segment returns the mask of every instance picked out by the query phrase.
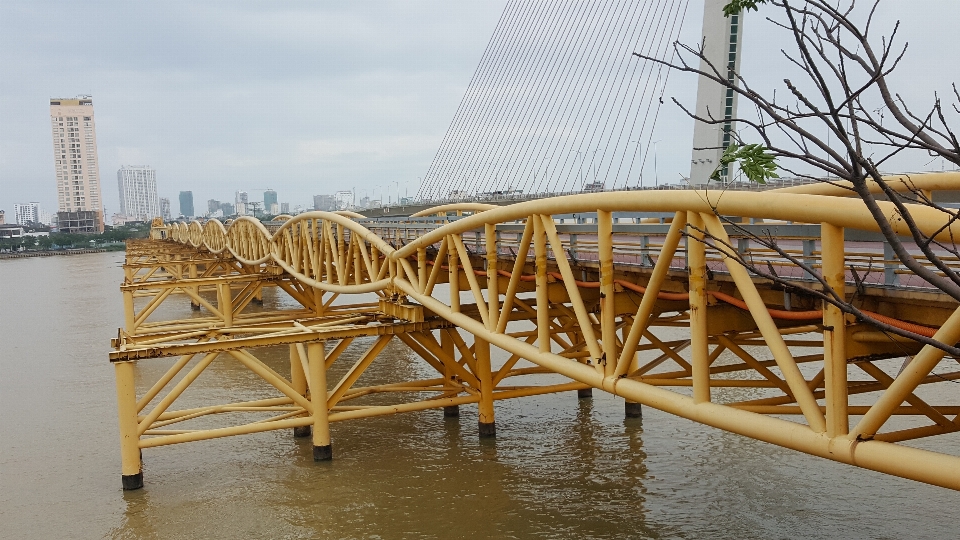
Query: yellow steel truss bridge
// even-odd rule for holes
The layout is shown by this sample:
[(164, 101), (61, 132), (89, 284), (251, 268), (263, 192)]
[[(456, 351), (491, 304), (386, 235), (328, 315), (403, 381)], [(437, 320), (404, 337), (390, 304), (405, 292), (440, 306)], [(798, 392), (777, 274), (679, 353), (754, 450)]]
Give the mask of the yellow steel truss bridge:
[[(473, 204), (445, 205), (406, 218), (370, 219), (351, 213), (310, 212), (265, 223), (244, 216), (232, 222), (154, 223), (150, 239), (128, 242), (122, 287), (125, 321), (109, 353), (116, 371), (124, 488), (142, 487), (141, 451), (156, 447), (273, 430), (292, 430), (296, 436), (312, 436), (315, 460), (332, 458), (330, 423), (430, 409), (456, 416), (458, 405), (478, 403), (480, 436), (494, 436), (496, 400), (575, 390), (585, 397), (594, 389), (623, 397), (626, 415), (639, 415), (643, 405), (734, 433), (817, 456), (952, 489), (960, 489), (960, 457), (918, 448), (911, 441), (960, 431), (960, 365), (931, 341), (949, 344), (960, 342), (960, 310), (956, 301), (903, 268), (890, 252), (863, 202), (828, 184), (761, 192), (669, 191), (590, 193), (529, 201), (501, 207)], [(243, 388), (227, 388), (201, 407), (178, 408), (178, 398), (215, 362), (240, 364), (267, 383), (273, 394), (242, 395)], [(426, 379), (398, 373), (394, 382), (363, 386), (361, 379), (391, 340), (408, 347), (432, 375)], [(911, 214), (923, 233), (951, 245), (960, 228), (938, 209), (914, 204)], [(893, 183), (931, 193), (960, 188), (960, 174), (946, 172)], [(251, 309), (267, 287), (282, 290), (297, 307), (272, 310)], [(855, 317), (807, 292), (827, 284), (863, 314)], [(335, 379), (326, 374), (355, 340), (367, 349)], [(197, 311), (192, 318), (168, 320), (161, 305), (189, 301)], [(278, 345), (289, 349), (289, 365), (264, 362), (262, 352)], [(163, 364), (163, 372), (137, 387), (138, 363)], [(899, 235), (909, 234), (891, 202), (880, 203)], [(960, 262), (945, 249), (941, 259), (957, 269)], [(878, 330), (871, 318), (908, 334)], [(491, 346), (507, 352), (491, 360)], [(776, 239), (776, 250), (757, 240)]]

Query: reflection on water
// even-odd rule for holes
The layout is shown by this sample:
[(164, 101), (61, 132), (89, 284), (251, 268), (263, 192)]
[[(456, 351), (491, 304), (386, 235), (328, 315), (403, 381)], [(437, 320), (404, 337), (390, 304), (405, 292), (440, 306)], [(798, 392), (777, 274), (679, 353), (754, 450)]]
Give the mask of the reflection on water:
[[(122, 321), (119, 291), (121, 254), (0, 261), (0, 403), (0, 537), (233, 538), (836, 538), (956, 537), (950, 520), (960, 500), (956, 493), (821, 460), (698, 425), (645, 408), (643, 419), (624, 420), (622, 401), (595, 390), (593, 399), (579, 400), (574, 393), (497, 402), (498, 439), (478, 439), (476, 406), (462, 406), (460, 419), (444, 418), (439, 410), (333, 424), (334, 461), (314, 464), (308, 439), (294, 439), (288, 430), (145, 450), (145, 489), (121, 492), (113, 374), (106, 357), (109, 341)], [(224, 356), (213, 363), (177, 406), (228, 398), (239, 387), (244, 398), (269, 389), (256, 377)], [(398, 372), (413, 377), (430, 373), (403, 346), (393, 341), (359, 384), (394, 378)], [(138, 368), (141, 391), (160, 375), (167, 361), (143, 361)], [(358, 339), (337, 363), (330, 379), (341, 375), (370, 343)], [(284, 373), (289, 367), (286, 347), (257, 352), (268, 365)], [(186, 298), (172, 302), (160, 316), (191, 317)], [(959, 454), (960, 440), (943, 438), (928, 443)], [(263, 309), (274, 309), (284, 302), (283, 296), (266, 294)]]

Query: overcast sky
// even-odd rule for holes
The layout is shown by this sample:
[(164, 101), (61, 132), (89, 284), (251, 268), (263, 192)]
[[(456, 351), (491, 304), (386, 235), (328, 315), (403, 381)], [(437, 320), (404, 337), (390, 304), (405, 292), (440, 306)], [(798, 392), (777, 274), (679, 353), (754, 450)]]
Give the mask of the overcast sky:
[[(122, 165), (149, 165), (157, 170), (160, 197), (170, 197), (176, 212), (178, 191), (191, 189), (199, 212), (209, 197), (232, 202), (234, 190), (246, 190), (256, 200), (263, 188), (275, 188), (281, 202), (311, 206), (312, 195), (356, 187), (358, 196), (397, 192), (396, 181), (413, 196), (449, 124), (502, 11), (506, 0), (479, 2), (65, 2), (0, 0), (0, 206), (10, 217), (14, 203), (39, 201), (47, 211), (56, 211), (56, 191), (49, 123), (49, 98), (91, 94), (94, 99), (103, 194), (108, 216), (119, 209), (115, 171)], [(890, 27), (895, 19), (902, 19), (901, 38), (911, 42), (910, 54), (896, 78), (906, 98), (927, 104), (934, 90), (946, 91), (956, 77), (956, 24), (960, 19), (960, 2), (950, 0), (907, 2), (886, 1), (878, 18), (878, 26)], [(783, 87), (779, 47), (789, 44), (756, 13), (745, 20), (742, 72), (760, 88)], [(662, 113), (658, 125), (658, 176), (666, 182), (688, 174), (693, 124), (671, 106)], [(695, 79), (673, 76), (666, 93), (691, 104), (695, 96)], [(691, 0), (682, 40), (697, 41), (702, 13), (702, 1)], [(938, 169), (940, 164), (916, 158), (897, 164), (901, 170)]]

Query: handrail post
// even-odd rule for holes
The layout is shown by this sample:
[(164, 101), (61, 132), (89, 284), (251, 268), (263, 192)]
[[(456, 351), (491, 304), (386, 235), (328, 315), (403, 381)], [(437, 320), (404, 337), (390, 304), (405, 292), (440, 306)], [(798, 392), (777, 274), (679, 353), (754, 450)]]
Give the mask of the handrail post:
[(892, 246), (889, 242), (884, 241), (883, 246), (884, 268), (884, 283), (888, 286), (899, 286), (899, 276), (896, 271), (899, 266), (898, 261), (894, 253)]

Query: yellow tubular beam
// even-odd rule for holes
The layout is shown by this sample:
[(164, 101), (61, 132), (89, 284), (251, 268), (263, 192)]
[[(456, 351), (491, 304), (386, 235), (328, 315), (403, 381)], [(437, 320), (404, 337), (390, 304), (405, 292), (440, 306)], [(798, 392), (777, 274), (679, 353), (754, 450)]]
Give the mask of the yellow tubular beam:
[(328, 408), (335, 406), (343, 394), (347, 392), (356, 380), (361, 376), (364, 371), (380, 353), (393, 336), (391, 335), (385, 335), (379, 337), (356, 362), (335, 387), (328, 397)]
[(491, 330), (495, 329), (499, 321), (499, 277), (497, 272), (498, 266), (498, 249), (495, 224), (486, 224), (485, 229), (487, 288), (488, 292), (487, 297), (489, 311), (489, 315), (487, 319), (487, 325)]
[[(768, 345), (793, 395), (802, 409), (811, 429), (816, 432), (826, 432), (825, 418), (805, 380), (785, 343), (747, 271), (740, 263), (730, 257), (725, 249), (721, 248), (725, 264), (752, 316)], [(702, 214), (708, 232), (722, 244), (729, 246), (729, 239), (719, 220), (714, 214)]]
[[(607, 375), (612, 375), (615, 371), (618, 355), (616, 339), (616, 322), (614, 278), (613, 243), (612, 214), (608, 211), (597, 211), (599, 274), (601, 294), (600, 307), (601, 337), (603, 349), (603, 358), (602, 365), (596, 366)], [(557, 259), (565, 256), (561, 249), (561, 253), (555, 255)]]
[(203, 371), (219, 354), (217, 351), (206, 355), (194, 366), (154, 408), (151, 412), (147, 414), (139, 424), (138, 429), (138, 434), (142, 435), (151, 425), (182, 393)]
[(308, 343), (307, 350), (310, 378), (312, 382), (311, 400), (313, 408), (313, 447), (329, 447), (331, 443), (328, 414), (326, 370), (324, 356), (324, 343)]
[[(837, 307), (824, 301), (823, 314), (823, 339), (827, 434), (831, 436), (845, 435), (849, 432), (848, 405), (847, 361), (845, 347), (846, 335), (844, 313)], [(828, 286), (845, 300), (844, 229), (822, 222), (821, 229), (822, 275)]]
[(554, 220), (549, 216), (541, 216), (543, 227), (555, 255), (555, 259), (563, 279), (564, 286), (567, 291), (570, 303), (574, 310), (580, 329), (583, 333), (585, 343), (590, 352), (592, 358), (597, 361), (604, 355), (597, 340), (585, 306), (575, 281), (573, 273), (559, 238)]
[(303, 418), (294, 418), (264, 423), (257, 422), (236, 426), (206, 430), (194, 431), (188, 431), (173, 435), (165, 435), (140, 440), (140, 448), (150, 448), (173, 444), (213, 439), (222, 437), (256, 433), (275, 430), (314, 425), (314, 420), (311, 416)]
[[(448, 249), (448, 283), (450, 294), (450, 306), (453, 311), (460, 312), (460, 299), (459, 278), (458, 259), (457, 250), (455, 246), (451, 249)], [(446, 244), (450, 245), (455, 243), (452, 236), (446, 238)]]
[(138, 432), (134, 367), (133, 362), (118, 362), (114, 364), (115, 369), (121, 448), (121, 467), (123, 476), (132, 476), (141, 474), (141, 465), (139, 443), (140, 432)]
[(306, 410), (312, 413), (312, 404), (303, 396), (294, 390), (286, 380), (258, 359), (245, 350), (227, 351), (228, 353), (266, 381)]
[(523, 268), (526, 263), (528, 257), (531, 240), (533, 236), (535, 216), (528, 216), (526, 220), (522, 236), (505, 296), (500, 318), (496, 330), (499, 334), (505, 331), (512, 310), (517, 288), (519, 284)]
[[(857, 425), (850, 434), (851, 439), (868, 439), (876, 434), (892, 413), (916, 388), (922, 380), (926, 377), (945, 355), (943, 351), (926, 344), (894, 381)], [(960, 308), (958, 308), (932, 337), (942, 343), (957, 343), (960, 339)]]
[(533, 218), (534, 224), (534, 240), (536, 283), (536, 296), (537, 302), (536, 306), (538, 337), (537, 341), (541, 351), (549, 352), (551, 350), (550, 329), (549, 302), (547, 276), (547, 259), (543, 218), (536, 214)]
[(493, 402), (493, 381), (491, 372), (490, 355), (490, 343), (479, 337), (475, 337), (475, 346), (477, 365), (477, 375), (480, 383), (479, 422), (482, 424), (493, 424), (495, 420)]
[(488, 314), (489, 312), (473, 268), (471, 260), (462, 239), (459, 235), (454, 235), (453, 239), (455, 247), (460, 256), (461, 263), (463, 267), (463, 272), (467, 280), (479, 311), (479, 313), (484, 324), (489, 326)]
[(685, 213), (677, 212), (672, 222), (650, 278), (633, 323), (627, 336), (619, 359), (617, 363), (616, 376), (621, 376), (627, 373), (630, 365), (630, 360), (636, 352), (639, 342), (649, 326), (658, 295), (680, 241), (685, 223)]
[(706, 248), (703, 235), (704, 223), (699, 213), (687, 212), (689, 242), (688, 247), (689, 273), (689, 315), (692, 363), (693, 395), (695, 403), (711, 401), (710, 385), (706, 290)]
[(398, 280), (397, 286), (426, 307), (475, 335), (484, 336), (493, 344), (559, 374), (641, 404), (727, 431), (821, 457), (960, 491), (960, 458), (928, 451), (876, 441), (865, 442), (841, 438), (830, 438), (803, 425), (707, 402), (694, 403), (692, 398), (629, 379), (613, 377), (603, 377), (592, 368), (550, 353), (543, 352), (532, 346), (504, 335), (487, 332), (482, 324), (462, 314), (454, 313), (434, 299), (417, 294), (410, 284)]
[(141, 399), (137, 401), (136, 410), (139, 413), (182, 369), (191, 360), (197, 355), (189, 354), (181, 357), (144, 395)]

